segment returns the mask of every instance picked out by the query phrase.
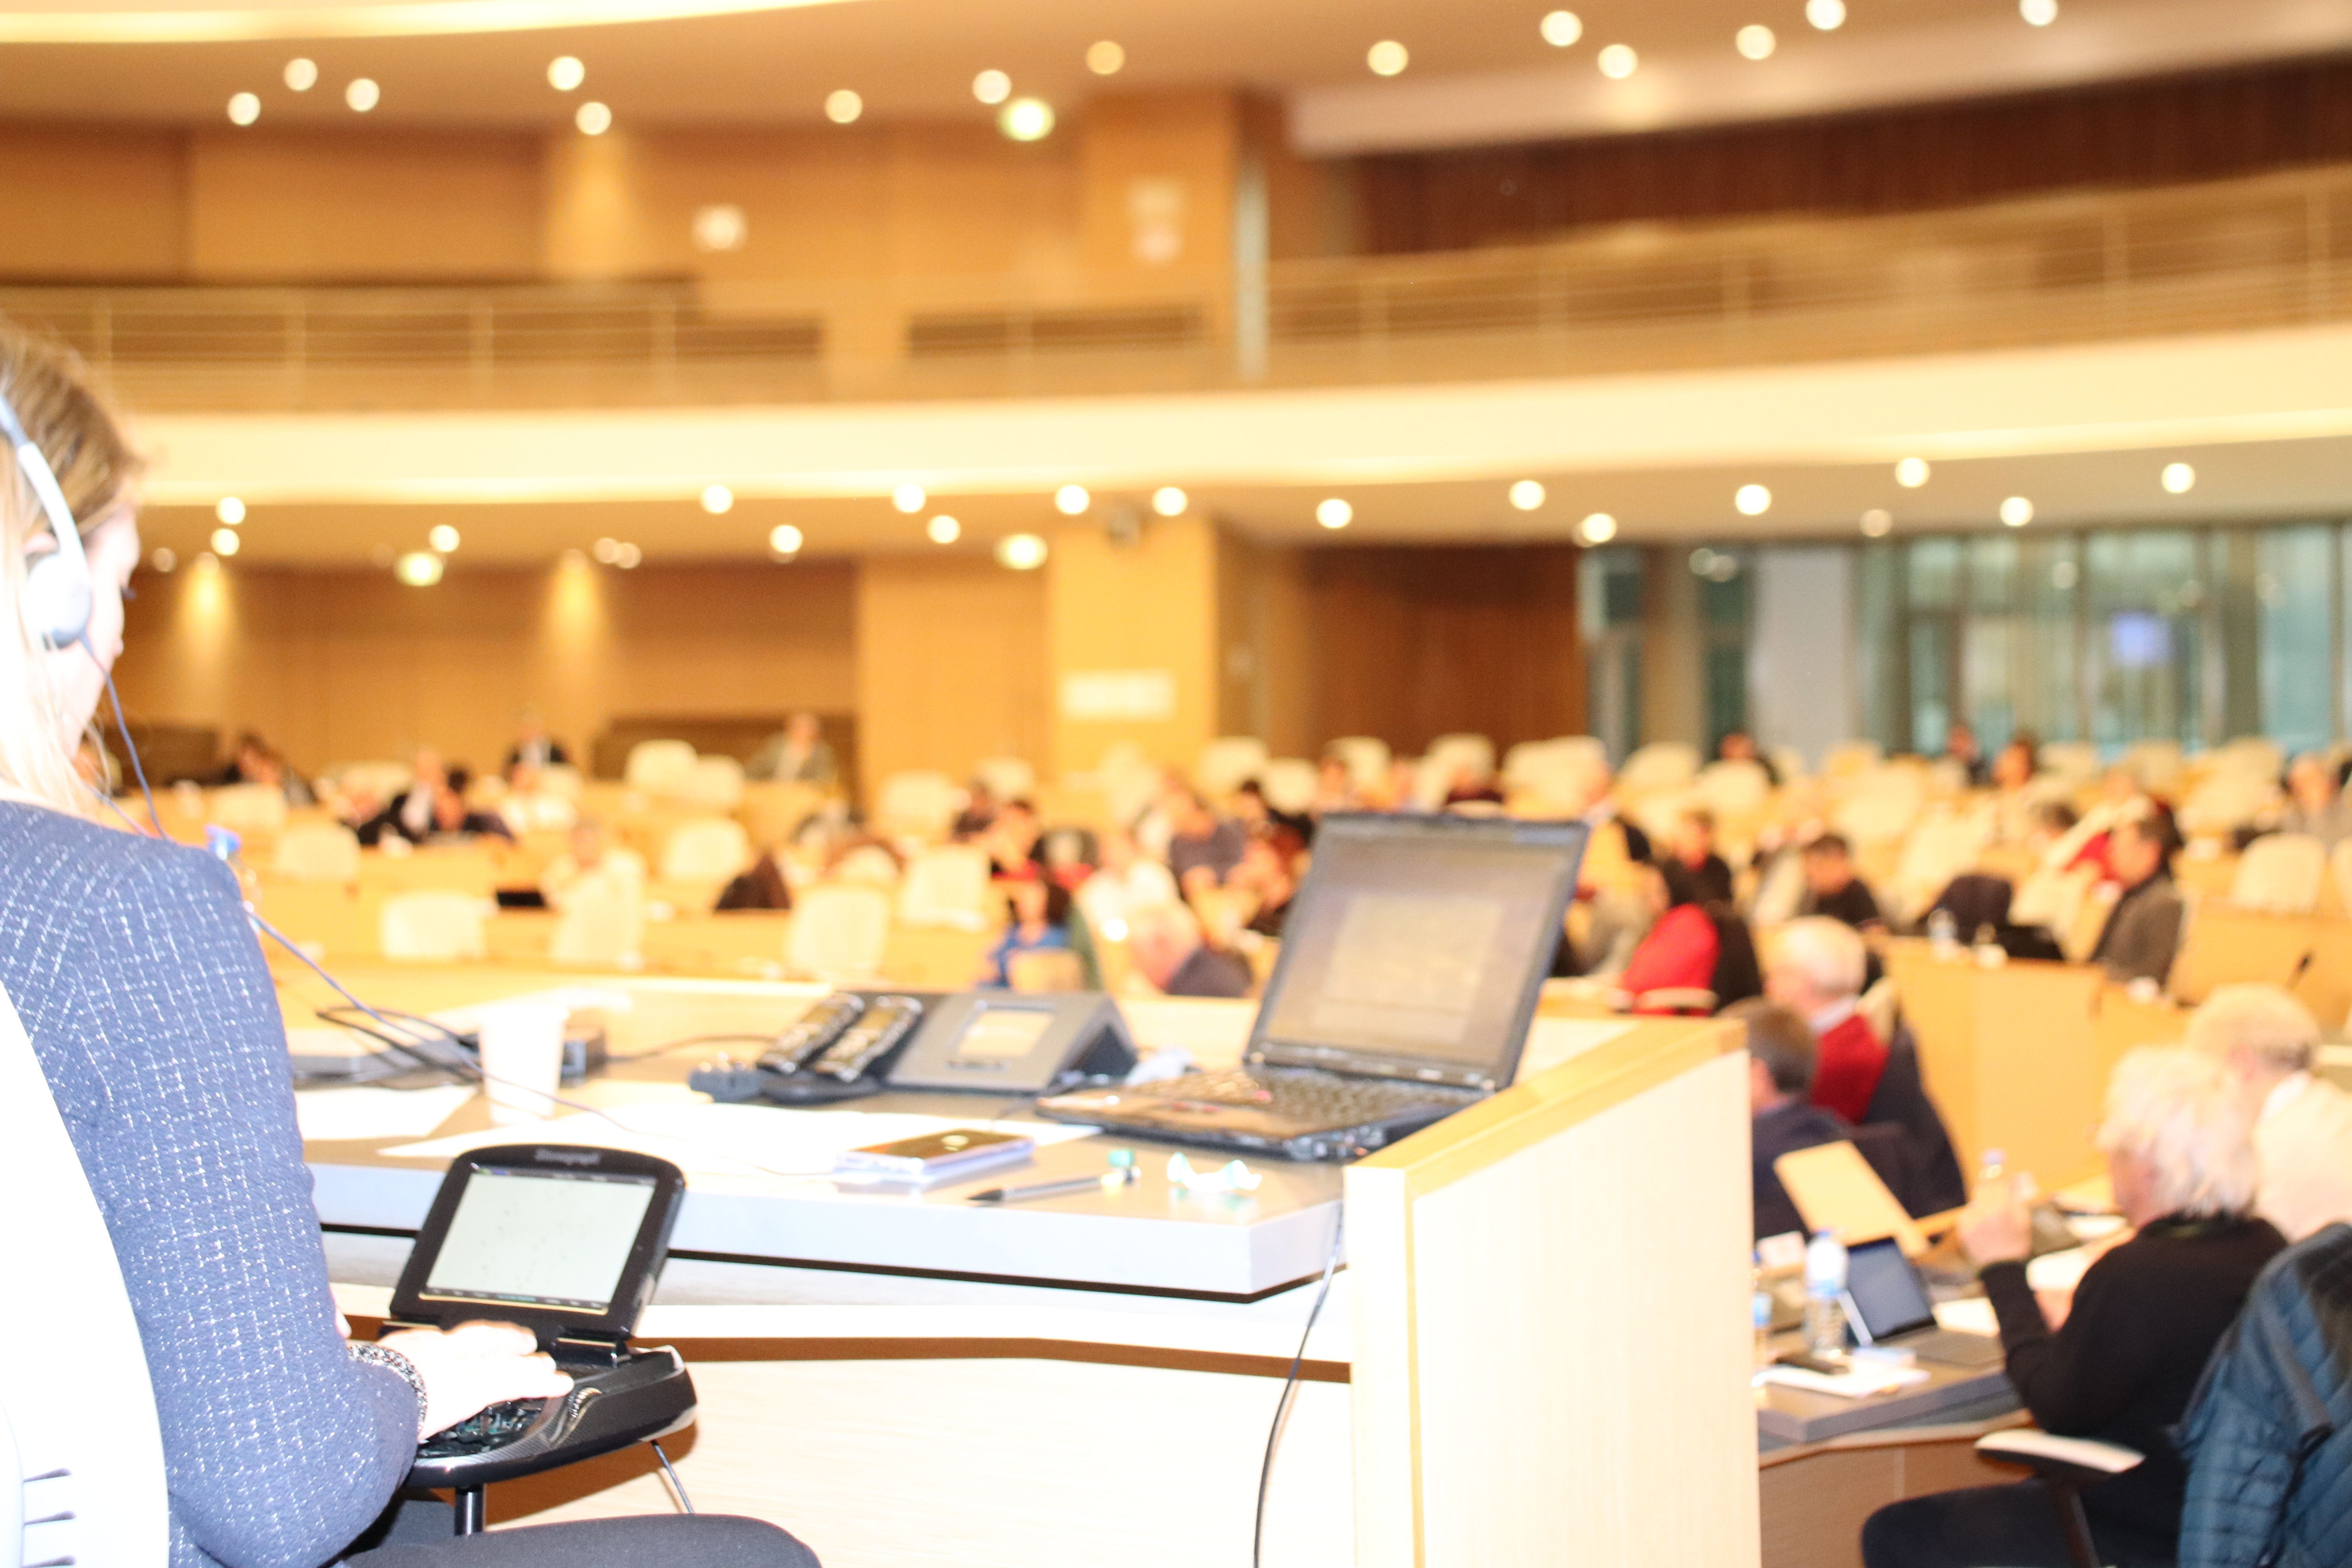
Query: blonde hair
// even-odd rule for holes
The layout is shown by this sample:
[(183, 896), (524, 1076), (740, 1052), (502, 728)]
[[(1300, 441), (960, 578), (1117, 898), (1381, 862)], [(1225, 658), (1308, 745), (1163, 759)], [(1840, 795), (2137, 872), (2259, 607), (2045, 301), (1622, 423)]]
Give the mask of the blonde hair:
[(2287, 991), (2273, 985), (2244, 983), (2217, 986), (2189, 1018), (2185, 1044), (2223, 1059), (2242, 1050), (2274, 1070), (2292, 1072), (2309, 1070), (2323, 1031), (2310, 1010)]
[(2242, 1215), (2252, 1210), (2260, 1172), (2249, 1119), (2222, 1065), (2210, 1056), (2180, 1046), (2135, 1049), (2118, 1063), (2111, 1078), (2097, 1142), (2103, 1152), (2129, 1154), (2147, 1166), (2154, 1197), (2163, 1214), (2194, 1217)]
[[(0, 781), (50, 805), (82, 816), (91, 809), (90, 789), (75, 771), (73, 757), (82, 737), (62, 714), (53, 676), (54, 655), (25, 616), (25, 597), (31, 552), (51, 527), (15, 458), (0, 442)], [(35, 338), (15, 324), (0, 319), (0, 384), (27, 434), (48, 461), (79, 529), (85, 532), (112, 511), (137, 469), (136, 458), (115, 417), (88, 384), (70, 352)]]

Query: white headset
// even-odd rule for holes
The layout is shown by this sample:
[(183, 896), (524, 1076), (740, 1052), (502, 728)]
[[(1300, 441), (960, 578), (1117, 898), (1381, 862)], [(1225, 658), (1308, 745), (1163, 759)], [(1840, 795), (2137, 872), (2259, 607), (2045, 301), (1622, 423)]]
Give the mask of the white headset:
[(63, 649), (81, 641), (89, 629), (94, 608), (94, 589), (90, 569), (73, 515), (47, 458), (27, 435), (5, 393), (0, 393), (0, 431), (12, 447), (19, 470), (33, 489), (58, 543), (55, 552), (28, 559), (24, 600), (26, 624), (48, 647)]

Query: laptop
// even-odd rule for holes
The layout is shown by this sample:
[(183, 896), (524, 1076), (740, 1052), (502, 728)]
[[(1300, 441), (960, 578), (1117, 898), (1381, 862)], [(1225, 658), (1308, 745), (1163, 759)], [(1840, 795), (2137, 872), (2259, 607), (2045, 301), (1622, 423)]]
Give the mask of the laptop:
[(2006, 1355), (1998, 1338), (1938, 1328), (1924, 1281), (1895, 1237), (1859, 1244), (1849, 1250), (1845, 1310), (1858, 1344), (1905, 1350), (1923, 1360), (1966, 1370), (1983, 1370), (2002, 1365)]
[(1511, 1083), (1544, 980), (1549, 973), (1589, 833), (1584, 823), (1354, 814), (1328, 816), (1318, 829), (1308, 872), (1286, 921), (1285, 937), (1239, 1069), (1051, 1096), (1037, 1102), (1041, 1115), (1165, 1141), (1306, 1161), (1348, 1161), (1382, 1147)]

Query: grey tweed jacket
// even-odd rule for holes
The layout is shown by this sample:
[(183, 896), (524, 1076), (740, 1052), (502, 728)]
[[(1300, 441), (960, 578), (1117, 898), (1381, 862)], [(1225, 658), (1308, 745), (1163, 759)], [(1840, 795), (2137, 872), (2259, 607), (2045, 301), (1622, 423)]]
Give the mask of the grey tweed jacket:
[(94, 826), (35, 807), (0, 800), (0, 979), (20, 1013), (113, 1238), (141, 1331), (159, 1407), (171, 1497), (172, 1568), (314, 1568), (331, 1560), (383, 1510), (413, 1458), (418, 1413), (413, 1393), (394, 1373), (349, 1362), (338, 1332), (292, 1100), (282, 1018), (231, 873), (202, 852)]

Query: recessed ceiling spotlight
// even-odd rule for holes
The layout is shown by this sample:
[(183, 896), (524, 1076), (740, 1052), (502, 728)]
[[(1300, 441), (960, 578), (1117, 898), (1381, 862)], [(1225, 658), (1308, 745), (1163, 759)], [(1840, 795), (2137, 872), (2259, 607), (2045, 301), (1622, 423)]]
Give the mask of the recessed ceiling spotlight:
[(428, 587), (441, 581), (446, 567), (439, 556), (425, 550), (403, 553), (395, 563), (394, 571), (399, 581), (412, 587)]
[(1076, 516), (1085, 513), (1090, 503), (1090, 496), (1086, 488), (1074, 484), (1062, 486), (1055, 493), (1055, 503), (1057, 510), (1065, 515)]
[(1392, 39), (1383, 39), (1372, 45), (1367, 52), (1367, 64), (1374, 74), (1384, 77), (1393, 77), (1402, 73), (1409, 64), (1409, 52), (1403, 44)]
[(241, 547), (241, 537), (235, 530), (224, 527), (214, 530), (210, 537), (210, 544), (215, 553), (224, 557), (235, 555)]
[(232, 527), (241, 524), (246, 519), (248, 510), (241, 499), (235, 496), (225, 496), (219, 500), (215, 508), (215, 517), (219, 522)]
[(782, 556), (795, 555), (803, 549), (804, 542), (803, 531), (793, 524), (783, 523), (772, 528), (768, 537), (769, 547), (772, 553)]
[(613, 112), (606, 104), (596, 100), (588, 100), (581, 104), (575, 114), (575, 125), (582, 133), (590, 136), (601, 136), (610, 130), (614, 120)]
[(1046, 542), (1040, 536), (1031, 533), (1014, 533), (1000, 541), (995, 548), (995, 557), (1001, 564), (1012, 570), (1022, 571), (1033, 570), (1042, 565), (1046, 559), (1048, 552)]
[(1622, 80), (1631, 77), (1638, 68), (1638, 56), (1632, 47), (1622, 44), (1612, 44), (1601, 48), (1595, 59), (1601, 73), (1611, 79)]
[(711, 253), (730, 252), (741, 249), (748, 241), (748, 219), (742, 206), (732, 204), (712, 204), (697, 208), (691, 223), (691, 235), (697, 249)]
[(1153, 510), (1160, 516), (1171, 518), (1182, 515), (1189, 504), (1189, 498), (1181, 489), (1171, 486), (1160, 488), (1152, 495), (1150, 503)]
[(959, 538), (961, 531), (959, 520), (950, 515), (941, 514), (931, 518), (926, 525), (927, 535), (933, 542), (942, 545), (953, 544)]
[(2059, 9), (2057, 0), (2021, 0), (2020, 12), (2022, 18), (2029, 25), (2038, 27), (2048, 26), (2057, 19)]
[(2189, 463), (2175, 462), (2167, 465), (2161, 472), (2160, 480), (2163, 489), (2168, 493), (2176, 495), (2184, 494), (2190, 490), (2196, 483), (2196, 471)]
[(2035, 515), (2034, 507), (2029, 499), (2020, 496), (2011, 496), (2002, 501), (1999, 509), (2000, 521), (2011, 528), (2021, 528), (2030, 523)]
[(601, 537), (593, 542), (591, 552), (596, 562), (604, 564), (615, 564), (619, 559), (621, 545), (617, 540), (608, 537)]
[(1864, 536), (1875, 539), (1886, 536), (1892, 530), (1894, 521), (1890, 512), (1883, 509), (1872, 509), (1863, 513), (1860, 520), (1860, 529)]
[(993, 105), (1003, 103), (1011, 95), (1011, 80), (1006, 72), (994, 68), (980, 71), (973, 79), (971, 89), (975, 98), (983, 104)]
[(910, 483), (898, 485), (893, 492), (893, 506), (902, 513), (910, 514), (921, 510), (926, 504), (927, 497), (922, 487)]
[(242, 127), (253, 124), (260, 117), (261, 106), (258, 96), (247, 90), (233, 94), (227, 104), (227, 117), (233, 124)]
[(1050, 134), (1055, 122), (1055, 113), (1051, 106), (1040, 99), (1024, 96), (1006, 103), (998, 116), (999, 130), (1009, 139), (1024, 142), (1036, 142)]
[(1099, 76), (1114, 75), (1122, 68), (1126, 61), (1126, 52), (1120, 45), (1112, 40), (1101, 40), (1091, 45), (1086, 52), (1085, 60), (1089, 70)]
[(289, 61), (283, 71), (283, 80), (288, 89), (296, 92), (305, 92), (315, 87), (320, 76), (319, 68), (312, 59), (299, 57)]
[(1332, 497), (1320, 501), (1316, 509), (1316, 521), (1323, 527), (1329, 530), (1342, 529), (1349, 525), (1353, 520), (1352, 505), (1343, 498)]
[(714, 515), (724, 514), (732, 509), (735, 500), (733, 492), (725, 485), (710, 484), (700, 492), (700, 505), (706, 512)]
[(547, 70), (548, 81), (556, 90), (567, 92), (577, 89), (584, 82), (585, 75), (584, 64), (578, 58), (568, 55), (556, 58), (550, 64)]
[(168, 547), (158, 547), (150, 554), (149, 563), (152, 568), (161, 574), (168, 574), (176, 569), (178, 559), (175, 552)]
[(445, 555), (454, 552), (460, 546), (461, 539), (458, 529), (449, 524), (445, 523), (433, 526), (428, 532), (428, 545), (433, 551)]
[(377, 107), (381, 100), (381, 88), (373, 79), (358, 78), (347, 84), (344, 96), (348, 108), (356, 112), (366, 113)]
[(1582, 542), (1589, 545), (1605, 544), (1615, 538), (1619, 530), (1618, 522), (1612, 515), (1604, 512), (1595, 512), (1585, 517), (1578, 526), (1578, 533)]
[(1740, 487), (1735, 494), (1735, 507), (1742, 515), (1751, 517), (1759, 516), (1769, 510), (1772, 503), (1771, 491), (1762, 484), (1748, 484)]
[(1777, 39), (1770, 27), (1759, 24), (1752, 24), (1740, 28), (1735, 37), (1735, 47), (1740, 55), (1752, 61), (1761, 61), (1771, 56), (1777, 47)]
[(1816, 30), (1832, 31), (1843, 26), (1847, 16), (1846, 0), (1807, 0), (1805, 10), (1806, 19)]
[(861, 95), (852, 89), (841, 89), (828, 94), (824, 104), (824, 112), (829, 121), (837, 124), (850, 124), (858, 120), (863, 113), (863, 102)]
[(1515, 509), (1524, 511), (1532, 511), (1543, 506), (1547, 492), (1541, 482), (1531, 479), (1523, 479), (1511, 484), (1508, 492), (1509, 502)]
[(644, 557), (641, 548), (633, 542), (624, 542), (618, 545), (614, 564), (621, 570), (634, 570), (642, 563)]
[(1573, 45), (1580, 39), (1584, 27), (1580, 16), (1574, 11), (1556, 10), (1544, 15), (1539, 25), (1539, 31), (1543, 40), (1553, 47), (1565, 48)]
[(1930, 466), (1926, 459), (1916, 457), (1906, 457), (1895, 465), (1894, 472), (1897, 484), (1907, 489), (1918, 489), (1927, 484), (1931, 475)]

